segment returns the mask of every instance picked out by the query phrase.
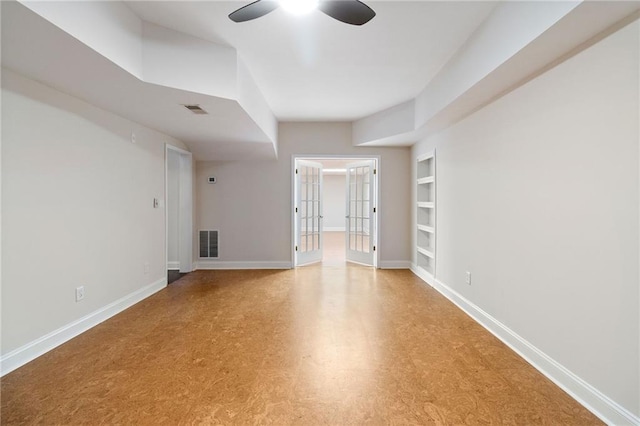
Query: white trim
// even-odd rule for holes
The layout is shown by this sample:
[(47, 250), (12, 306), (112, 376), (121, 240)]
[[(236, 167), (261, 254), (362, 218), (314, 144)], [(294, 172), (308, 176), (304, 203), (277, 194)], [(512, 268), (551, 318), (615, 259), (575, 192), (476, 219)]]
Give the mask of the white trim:
[(164, 277), (127, 295), (85, 316), (28, 343), (0, 357), (0, 371), (2, 376), (20, 367), (108, 319), (166, 287), (168, 278)]
[(170, 270), (179, 270), (180, 268), (180, 262), (178, 261), (171, 261), (167, 262), (167, 269)]
[(344, 226), (342, 227), (323, 227), (323, 231), (326, 232), (345, 232), (346, 230)]
[(381, 261), (379, 265), (380, 270), (381, 269), (411, 269), (411, 262), (409, 261), (396, 260), (394, 261)]
[(291, 269), (293, 264), (289, 261), (214, 261), (202, 260), (197, 262), (197, 270), (234, 270), (257, 269)]
[(640, 425), (640, 418), (620, 405), (533, 345), (476, 305), (442, 282), (429, 276), (414, 264), (411, 264), (411, 271), (452, 302), (504, 343), (517, 353), (534, 367), (603, 421), (612, 425), (620, 425), (625, 424)]

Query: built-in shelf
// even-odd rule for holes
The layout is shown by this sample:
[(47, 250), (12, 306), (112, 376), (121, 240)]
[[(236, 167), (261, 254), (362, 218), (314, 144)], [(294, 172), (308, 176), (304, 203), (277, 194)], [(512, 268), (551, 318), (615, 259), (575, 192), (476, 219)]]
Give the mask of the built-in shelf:
[(419, 253), (432, 259), (434, 259), (435, 256), (433, 252), (421, 247), (417, 247), (418, 254)]
[(432, 277), (436, 276), (434, 275), (435, 270), (434, 266), (435, 264), (434, 259), (428, 257), (418, 253), (416, 263), (417, 263), (417, 267), (427, 273), (428, 276)]
[(430, 226), (418, 224), (417, 226), (418, 230), (430, 233), (435, 233), (435, 228)]
[(435, 182), (435, 177), (433, 176), (429, 176), (429, 177), (418, 178), (417, 182), (419, 185), (426, 184), (430, 184)]
[(435, 219), (436, 219), (436, 196), (435, 150), (418, 157), (417, 162), (416, 190), (417, 212), (416, 217), (417, 221), (416, 250), (416, 266), (425, 272), (431, 277), (435, 277), (436, 233)]
[(435, 207), (435, 203), (433, 202), (418, 202), (417, 204), (419, 208), (423, 208), (434, 209)]

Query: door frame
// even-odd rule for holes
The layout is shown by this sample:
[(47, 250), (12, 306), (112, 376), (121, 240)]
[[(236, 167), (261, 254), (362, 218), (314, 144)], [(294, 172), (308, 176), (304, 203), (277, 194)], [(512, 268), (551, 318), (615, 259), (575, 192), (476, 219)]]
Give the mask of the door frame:
[(380, 251), (379, 238), (381, 226), (380, 221), (381, 202), (380, 191), (381, 161), (381, 155), (327, 154), (293, 154), (291, 160), (291, 194), (290, 201), (291, 223), (291, 262), (292, 268), (297, 268), (297, 258), (295, 249), (296, 241), (297, 225), (295, 209), (296, 191), (297, 190), (295, 172), (296, 164), (296, 160), (304, 160), (315, 161), (344, 159), (350, 161), (356, 161), (369, 159), (374, 161), (376, 172), (374, 176), (375, 184), (375, 192), (374, 190), (376, 211), (374, 244), (376, 248), (375, 254), (373, 260), (373, 267), (377, 269), (380, 262)]
[(169, 267), (168, 250), (168, 229), (169, 225), (168, 204), (168, 170), (169, 152), (171, 151), (178, 154), (180, 159), (179, 182), (179, 210), (178, 219), (179, 271), (185, 273), (193, 271), (193, 177), (193, 160), (192, 153), (183, 149), (173, 146), (169, 144), (165, 144), (165, 194), (164, 198), (165, 234), (165, 261), (167, 271)]

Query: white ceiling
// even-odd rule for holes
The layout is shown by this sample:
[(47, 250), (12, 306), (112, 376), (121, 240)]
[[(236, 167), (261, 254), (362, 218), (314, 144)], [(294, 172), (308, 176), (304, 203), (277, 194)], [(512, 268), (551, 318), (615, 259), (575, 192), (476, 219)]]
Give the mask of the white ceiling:
[[(275, 159), (277, 141), (256, 118), (265, 117), (276, 127), (272, 111), (280, 121), (354, 121), (354, 144), (408, 145), (424, 137), (423, 131), (437, 130), (440, 122), (451, 123), (521, 84), (581, 47), (598, 34), (637, 9), (639, 2), (539, 2), (506, 2), (495, 8), (496, 3), (444, 1), (368, 2), (379, 14), (362, 28), (337, 22), (319, 12), (300, 19), (278, 11), (248, 23), (234, 24), (226, 16), (245, 2), (186, 1), (176, 2), (149, 1), (132, 3), (106, 2), (1, 2), (2, 66), (133, 121), (158, 130), (185, 142), (198, 160)], [(159, 41), (141, 37), (141, 21), (134, 16), (169, 29), (155, 27), (171, 40), (159, 54), (165, 74), (176, 75), (196, 68), (206, 81), (211, 77), (206, 68), (192, 62), (201, 57), (175, 55), (175, 48), (181, 53), (196, 40), (183, 33), (213, 42), (196, 52), (209, 58), (223, 44), (234, 47), (257, 83), (247, 79), (260, 111), (237, 99), (208, 95), (186, 86), (149, 79), (153, 67), (145, 62), (143, 78), (105, 53), (104, 45), (127, 49), (136, 38), (140, 46)], [(200, 103), (210, 114), (194, 117), (181, 104)], [(109, 35), (124, 36), (125, 42), (112, 43)], [(117, 19), (122, 13), (133, 20), (124, 21)], [(426, 116), (425, 105), (436, 113)], [(179, 77), (192, 81), (190, 72)], [(266, 104), (254, 86), (264, 94)]]
[[(229, 100), (143, 82), (92, 49), (16, 2), (2, 2), (2, 66), (105, 109), (179, 139), (187, 144), (197, 159), (208, 160), (213, 159), (226, 160), (275, 158), (273, 147), (262, 131), (237, 102)], [(182, 104), (200, 104), (209, 115), (196, 116), (186, 110)]]
[(317, 11), (303, 17), (294, 17), (279, 9), (261, 18), (241, 24), (233, 23), (226, 15), (248, 2), (188, 1), (143, 1), (125, 3), (143, 20), (208, 40), (234, 47), (247, 66), (275, 115), (281, 121), (352, 121), (413, 98), (419, 93), (492, 10), (496, 2), (473, 1), (469, 2), (449, 1), (368, 1), (378, 15), (364, 26), (358, 27), (340, 23)]

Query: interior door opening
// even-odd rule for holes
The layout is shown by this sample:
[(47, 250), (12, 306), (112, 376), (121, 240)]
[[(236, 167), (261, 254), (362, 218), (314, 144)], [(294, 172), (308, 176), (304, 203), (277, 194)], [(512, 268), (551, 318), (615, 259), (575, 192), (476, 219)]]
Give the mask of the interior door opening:
[(183, 275), (192, 271), (193, 235), (193, 219), (192, 156), (190, 152), (166, 144), (165, 157), (165, 201), (166, 243), (167, 277), (167, 282), (171, 283)]
[(339, 266), (351, 263), (377, 267), (379, 250), (377, 238), (378, 232), (378, 192), (379, 158), (358, 156), (325, 156), (321, 157), (293, 156), (293, 189), (292, 198), (293, 212), (292, 253), (293, 263), (296, 267), (312, 264), (318, 264), (322, 266)]

